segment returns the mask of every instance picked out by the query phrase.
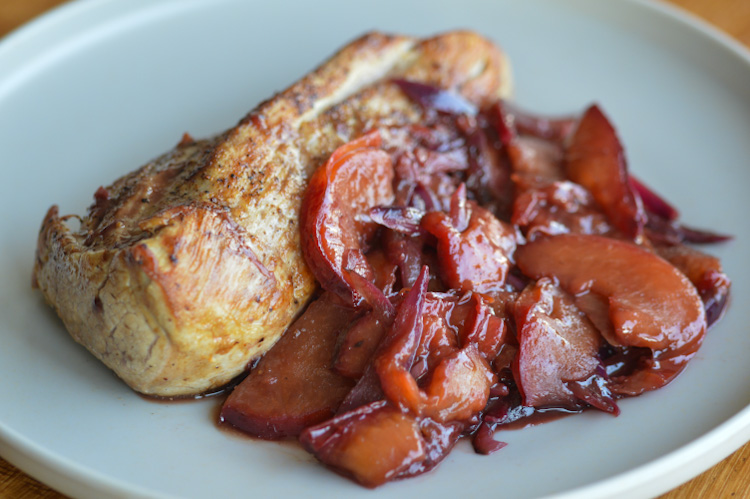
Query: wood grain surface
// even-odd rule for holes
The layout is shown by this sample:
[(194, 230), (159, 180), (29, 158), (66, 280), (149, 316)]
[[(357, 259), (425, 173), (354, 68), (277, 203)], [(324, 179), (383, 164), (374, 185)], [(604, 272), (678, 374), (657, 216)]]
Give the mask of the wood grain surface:
[[(716, 498), (750, 499), (750, 442), (722, 462), (685, 484), (664, 495), (659, 499)], [(669, 2), (683, 8), (717, 27), (744, 44), (750, 48), (750, 0), (669, 0)], [(0, 497), (17, 499), (32, 498), (62, 498), (62, 495), (27, 475), (0, 457)], [(65, 2), (61, 0), (0, 0), (0, 37), (42, 13)]]

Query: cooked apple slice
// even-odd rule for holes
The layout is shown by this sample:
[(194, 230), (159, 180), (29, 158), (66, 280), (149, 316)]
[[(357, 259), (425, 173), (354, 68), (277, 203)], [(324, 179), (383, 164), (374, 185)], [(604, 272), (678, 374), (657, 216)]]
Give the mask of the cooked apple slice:
[(593, 375), (599, 365), (598, 353), (601, 343), (601, 336), (595, 327), (575, 305), (572, 296), (562, 290), (549, 278), (542, 278), (522, 292), (516, 304), (515, 313), (519, 350), (513, 365), (516, 381), (523, 397), (524, 405), (540, 408), (554, 407), (575, 409), (578, 399), (566, 385), (566, 381), (578, 381), (587, 379)]
[(229, 396), (222, 408), (220, 420), (254, 436), (266, 439), (277, 439), (298, 434), (307, 426), (318, 423), (332, 417), (339, 405), (355, 383), (331, 370), (332, 359), (339, 333), (356, 315), (352, 309), (336, 305), (331, 294), (324, 294), (321, 298), (311, 303), (303, 315), (294, 323), (280, 340), (260, 361), (247, 378), (240, 383)]
[(633, 191), (629, 180), (624, 151), (614, 128), (597, 105), (588, 108), (583, 115), (571, 139), (566, 152), (566, 169), (569, 179), (581, 185), (590, 191), (594, 198), (602, 207), (614, 226), (631, 240), (639, 240), (646, 219), (640, 199)]
[(352, 284), (346, 270), (351, 270), (371, 280), (373, 272), (363, 254), (369, 240), (377, 229), (378, 225), (368, 218), (369, 210), (375, 206), (389, 204), (394, 199), (392, 184), (394, 173), (390, 156), (379, 148), (381, 141), (379, 133), (375, 131), (338, 148), (324, 165), (316, 170), (311, 178), (303, 200), (300, 215), (302, 246), (306, 262), (323, 288), (337, 294), (346, 302), (358, 306), (364, 301)]
[(613, 389), (616, 393), (633, 395), (665, 385), (680, 372), (699, 347), (705, 334), (706, 324), (703, 305), (696, 289), (682, 273), (662, 258), (629, 242), (591, 235), (566, 234), (537, 240), (518, 248), (516, 255), (518, 265), (525, 274), (532, 278), (553, 277), (570, 293), (579, 295), (590, 291), (607, 298), (609, 305), (609, 314), (614, 330), (614, 335), (621, 345), (652, 349), (653, 355), (643, 368), (631, 375), (613, 379)]

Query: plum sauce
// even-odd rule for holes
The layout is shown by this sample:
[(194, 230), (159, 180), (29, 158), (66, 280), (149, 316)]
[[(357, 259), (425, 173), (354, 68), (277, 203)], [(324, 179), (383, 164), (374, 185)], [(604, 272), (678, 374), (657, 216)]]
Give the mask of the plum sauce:
[(493, 434), (588, 410), (619, 415), (617, 400), (662, 387), (676, 378), (699, 348), (709, 327), (723, 315), (731, 284), (717, 259), (685, 244), (723, 242), (727, 236), (681, 226), (677, 209), (639, 180), (630, 177), (623, 147), (612, 124), (599, 106), (592, 105), (579, 116), (550, 118), (533, 115), (501, 101), (481, 110), (457, 94), (400, 79), (392, 83), (425, 110), (423, 124), (373, 130), (338, 148), (310, 179), (300, 214), (302, 252), (322, 291), (228, 397), (220, 414), (221, 421), (263, 439), (297, 438), (304, 448), (330, 469), (368, 488), (433, 470), (463, 436), (471, 438), (475, 452), (488, 455), (505, 447)]

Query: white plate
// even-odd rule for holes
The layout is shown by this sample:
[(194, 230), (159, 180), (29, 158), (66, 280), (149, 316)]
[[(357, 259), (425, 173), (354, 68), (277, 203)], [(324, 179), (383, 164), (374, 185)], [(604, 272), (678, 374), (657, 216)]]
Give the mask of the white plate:
[[(403, 0), (302, 2), (221, 0), (104, 1), (73, 2), (15, 33), (0, 43), (1, 276), (0, 377), (0, 454), (23, 469), (64, 492), (76, 496), (179, 496), (183, 497), (320, 495), (325, 497), (470, 496), (537, 497), (556, 493), (573, 497), (634, 497), (658, 494), (699, 473), (750, 439), (749, 284), (750, 198), (750, 58), (743, 49), (711, 29), (665, 7), (633, 1), (528, 1), (435, 0), (419, 4)], [(663, 390), (622, 402), (620, 418), (591, 413), (500, 436), (511, 445), (488, 458), (473, 454), (468, 445), (460, 445), (435, 472), (368, 492), (327, 471), (295, 446), (251, 441), (218, 430), (213, 423), (217, 400), (174, 404), (149, 403), (133, 393), (69, 338), (57, 317), (29, 287), (36, 232), (48, 206), (58, 202), (63, 213), (83, 213), (96, 189), (174, 145), (185, 131), (201, 137), (231, 126), (256, 103), (301, 76), (343, 43), (371, 28), (423, 35), (466, 26), (490, 36), (507, 49), (514, 63), (518, 102), (531, 109), (551, 113), (581, 109), (592, 100), (600, 101), (619, 127), (634, 172), (681, 207), (687, 222), (736, 234), (736, 241), (712, 250), (722, 258), (733, 281), (734, 305), (683, 375)]]

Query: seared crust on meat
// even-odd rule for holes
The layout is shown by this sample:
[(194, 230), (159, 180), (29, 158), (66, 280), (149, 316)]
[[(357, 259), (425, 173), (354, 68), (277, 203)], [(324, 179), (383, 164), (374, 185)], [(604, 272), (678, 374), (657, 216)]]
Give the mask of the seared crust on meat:
[(43, 222), (38, 241), (33, 280), (60, 316), (71, 335), (139, 393), (166, 397), (195, 395), (221, 387), (243, 371), (251, 360), (271, 347), (315, 291), (316, 284), (302, 257), (298, 231), (298, 212), (308, 177), (338, 146), (373, 128), (418, 122), (423, 112), (389, 80), (396, 76), (455, 90), (480, 106), (509, 95), (510, 87), (509, 69), (504, 55), (490, 42), (470, 32), (452, 32), (421, 41), (407, 37), (370, 33), (351, 43), (312, 73), (255, 109), (235, 127), (212, 139), (195, 141), (186, 136), (175, 149), (99, 191), (79, 229), (74, 231), (53, 205)]

